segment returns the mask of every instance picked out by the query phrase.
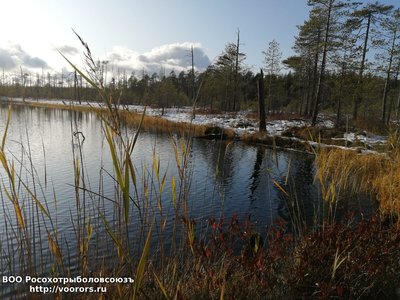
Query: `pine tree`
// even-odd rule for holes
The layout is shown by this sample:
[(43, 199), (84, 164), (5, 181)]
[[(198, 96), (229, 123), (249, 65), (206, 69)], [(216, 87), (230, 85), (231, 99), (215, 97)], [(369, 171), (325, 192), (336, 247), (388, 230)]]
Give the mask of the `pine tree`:
[(280, 52), (280, 45), (276, 40), (272, 40), (268, 45), (267, 51), (261, 51), (264, 55), (264, 69), (268, 75), (268, 91), (267, 100), (268, 98), (267, 112), (271, 110), (272, 106), (272, 79), (277, 76), (281, 69), (281, 64), (282, 52)]
[(370, 42), (370, 37), (371, 29), (379, 25), (379, 23), (383, 16), (388, 14), (393, 8), (393, 6), (387, 5), (383, 5), (377, 2), (365, 5), (367, 6), (355, 11), (352, 15), (348, 23), (353, 25), (354, 31), (361, 32), (359, 36), (360, 39), (363, 39), (361, 59), (359, 68), (358, 73), (358, 79), (357, 83), (356, 94), (354, 98), (353, 111), (353, 119), (357, 119), (359, 107), (363, 101), (363, 86), (364, 74), (366, 63), (366, 55), (368, 51), (368, 45)]

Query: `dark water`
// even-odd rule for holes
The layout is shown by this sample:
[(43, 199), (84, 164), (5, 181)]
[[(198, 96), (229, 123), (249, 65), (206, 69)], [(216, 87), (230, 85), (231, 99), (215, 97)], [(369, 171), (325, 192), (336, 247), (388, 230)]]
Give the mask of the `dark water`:
[[(95, 114), (54, 109), (39, 108), (14, 105), (5, 148), (9, 160), (14, 162), (16, 172), (52, 215), (53, 226), (57, 227), (60, 240), (68, 242), (68, 249), (72, 249), (76, 235), (74, 228), (77, 222), (76, 209), (76, 191), (74, 187), (74, 159), (83, 160), (83, 169), (80, 173), (84, 176), (86, 189), (92, 191), (87, 193), (80, 192), (81, 208), (94, 227), (104, 232), (104, 225), (98, 216), (99, 207), (108, 221), (117, 219), (115, 206), (111, 200), (115, 197), (115, 183), (109, 150), (102, 129), (101, 121)], [(310, 219), (319, 205), (317, 189), (313, 182), (313, 158), (305, 154), (288, 151), (276, 151), (263, 147), (249, 146), (239, 142), (212, 141), (193, 138), (187, 174), (190, 178), (190, 187), (187, 205), (188, 217), (193, 218), (200, 227), (211, 217), (218, 219), (222, 216), (227, 219), (236, 214), (241, 221), (249, 217), (261, 229), (279, 219), (290, 220), (287, 205), (287, 197), (276, 185), (283, 187), (293, 199), (297, 199), (300, 204), (302, 213)], [(171, 216), (173, 211), (171, 184), (173, 176), (178, 185), (179, 177), (174, 152), (173, 141), (179, 140), (175, 135), (147, 132), (141, 132), (136, 146), (132, 154), (137, 176), (137, 193), (141, 199), (146, 193), (144, 186), (148, 186), (147, 192), (152, 211), (164, 216)], [(6, 267), (8, 251), (17, 249), (10, 233), (10, 224), (15, 224), (13, 208), (4, 191), (1, 197), (0, 222), (3, 274), (13, 272), (12, 267)], [(27, 216), (27, 225), (33, 227), (35, 223), (44, 224), (49, 222), (42, 220), (31, 221), (35, 216), (36, 207), (22, 185), (18, 184), (19, 194)], [(28, 228), (32, 236), (36, 236), (35, 244), (48, 244), (46, 230), (35, 228)], [(164, 191), (159, 193), (159, 182), (153, 168), (154, 156), (160, 163), (160, 182), (166, 171)], [(0, 105), (0, 137), (3, 135), (7, 111), (7, 105)], [(0, 172), (2, 186), (9, 187), (9, 182), (2, 168)], [(98, 253), (108, 253), (108, 246), (96, 243)], [(137, 209), (131, 205), (131, 218), (140, 218)], [(166, 237), (172, 229), (172, 224), (166, 223)], [(157, 205), (157, 197), (161, 197), (162, 213)], [(49, 260), (44, 259), (42, 254), (40, 265), (47, 265)], [(139, 221), (133, 221), (130, 228), (134, 231)], [(134, 135), (134, 128), (126, 128), (129, 135)], [(73, 134), (81, 131), (86, 139), (82, 142), (82, 134)], [(71, 255), (70, 263), (74, 265), (74, 256)], [(132, 193), (132, 198), (136, 200), (136, 194)], [(82, 156), (78, 150), (81, 144)], [(48, 251), (48, 246), (40, 248)]]

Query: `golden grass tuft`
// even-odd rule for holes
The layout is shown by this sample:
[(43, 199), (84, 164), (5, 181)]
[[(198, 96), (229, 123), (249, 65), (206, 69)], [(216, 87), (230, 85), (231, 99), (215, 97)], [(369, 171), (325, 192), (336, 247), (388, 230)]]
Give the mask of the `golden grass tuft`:
[(379, 205), (380, 212), (384, 215), (393, 215), (400, 216), (400, 153), (391, 153), (389, 156), (378, 154), (363, 155), (353, 151), (338, 149), (323, 149), (317, 156), (316, 161), (317, 165), (316, 178), (320, 181), (323, 196), (326, 201), (332, 201), (337, 200), (338, 196), (361, 193), (370, 193), (376, 195)]
[[(187, 133), (189, 132), (195, 135), (202, 135), (207, 127), (203, 125), (195, 125), (190, 123), (184, 122), (174, 122), (166, 119), (159, 116), (147, 116), (147, 114), (144, 118), (142, 128), (147, 129), (158, 130), (164, 132), (168, 132)], [(142, 113), (131, 112), (125, 111), (121, 111), (121, 116), (126, 123), (131, 125), (135, 125), (139, 124), (142, 117)]]
[[(211, 126), (203, 125), (197, 125), (186, 122), (174, 122), (161, 117), (162, 116), (151, 116), (145, 115), (142, 126), (143, 129), (150, 130), (156, 130), (164, 132), (174, 132), (182, 134), (190, 133), (193, 135), (203, 135), (206, 129)], [(94, 112), (108, 114), (107, 108), (105, 108), (75, 105), (52, 103), (30, 102), (27, 105), (38, 107), (52, 108), (70, 110), (85, 112)], [(134, 112), (123, 110), (119, 110), (119, 116), (129, 125), (139, 125), (142, 118), (142, 112)], [(226, 131), (228, 138), (233, 138), (235, 134), (233, 129)]]
[(353, 192), (354, 193), (368, 191), (371, 187), (371, 185), (377, 173), (380, 173), (384, 164), (386, 159), (382, 156), (374, 155), (361, 155), (354, 151), (338, 149), (322, 149), (316, 158), (317, 168), (316, 178), (325, 186), (332, 181), (340, 190)]
[(400, 153), (398, 150), (391, 158), (389, 162), (386, 164), (386, 168), (377, 176), (373, 182), (373, 187), (376, 192), (378, 199), (380, 203), (380, 209), (383, 214), (388, 215), (393, 214), (398, 217), (400, 216)]
[(96, 108), (88, 106), (78, 106), (71, 104), (70, 106), (66, 101), (65, 104), (55, 103), (51, 103), (50, 101), (45, 103), (43, 102), (25, 102), (24, 105), (27, 105), (36, 107), (53, 108), (58, 109), (71, 110), (83, 112), (93, 112), (94, 110), (103, 111), (107, 111), (98, 107)]

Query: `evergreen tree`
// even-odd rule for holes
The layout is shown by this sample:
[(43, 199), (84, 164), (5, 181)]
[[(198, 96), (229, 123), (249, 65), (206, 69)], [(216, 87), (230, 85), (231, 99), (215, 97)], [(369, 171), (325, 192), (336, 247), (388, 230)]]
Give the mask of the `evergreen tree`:
[(276, 40), (272, 40), (268, 45), (267, 51), (261, 51), (264, 55), (264, 69), (268, 76), (268, 91), (267, 100), (268, 98), (267, 113), (272, 107), (272, 80), (277, 76), (281, 69), (281, 63), (282, 53), (280, 50), (280, 45)]
[[(235, 111), (237, 108), (237, 94), (239, 82), (240, 75), (244, 70), (243, 63), (246, 58), (245, 54), (240, 52), (240, 47), (239, 30), (237, 36), (237, 43), (228, 43), (225, 47), (224, 51), (218, 58), (215, 65), (222, 76), (223, 80), (225, 84), (225, 110), (231, 110)], [(232, 103), (230, 102), (232, 97)]]
[(353, 27), (355, 32), (360, 32), (359, 36), (358, 34), (359, 39), (363, 39), (361, 58), (358, 73), (358, 79), (355, 97), (354, 96), (353, 115), (353, 119), (357, 119), (359, 107), (363, 101), (363, 86), (364, 74), (366, 63), (366, 57), (368, 50), (368, 45), (370, 41), (371, 28), (378, 26), (383, 16), (389, 13), (393, 8), (393, 6), (384, 5), (377, 2), (366, 5), (360, 9), (356, 10), (351, 16), (352, 18), (348, 21)]

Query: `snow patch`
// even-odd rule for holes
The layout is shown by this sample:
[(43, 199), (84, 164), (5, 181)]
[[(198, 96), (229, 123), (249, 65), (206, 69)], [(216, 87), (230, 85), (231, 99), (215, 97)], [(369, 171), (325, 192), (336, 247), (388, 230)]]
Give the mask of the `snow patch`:
[[(246, 117), (250, 111), (246, 110), (237, 113), (213, 114), (203, 115), (205, 114), (197, 114), (193, 120), (192, 115), (192, 107), (175, 107), (162, 109), (158, 108), (146, 107), (146, 115), (164, 118), (172, 122), (181, 122), (190, 123), (197, 125), (215, 126), (225, 129), (232, 129), (238, 137), (248, 134), (254, 133), (258, 131), (258, 122), (250, 119)], [(299, 119), (294, 119), (290, 120), (272, 120), (267, 123), (267, 134), (274, 136), (281, 136), (283, 132), (292, 127), (298, 127), (311, 126), (310, 122)], [(386, 143), (388, 138), (366, 132), (359, 134), (352, 132), (344, 133), (343, 138), (332, 138), (335, 140), (343, 140), (353, 143), (357, 141), (361, 142), (369, 146)], [(68, 101), (52, 99), (37, 99), (28, 98), (24, 99), (20, 98), (7, 98), (3, 97), (0, 99), (20, 103), (24, 102), (67, 105), (104, 107), (104, 104), (84, 101), (79, 102), (75, 101)], [(318, 125), (327, 128), (334, 128), (334, 122), (327, 117), (321, 115), (318, 119)], [(142, 113), (145, 107), (140, 105), (125, 105), (120, 107), (133, 112)]]

